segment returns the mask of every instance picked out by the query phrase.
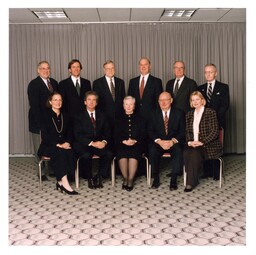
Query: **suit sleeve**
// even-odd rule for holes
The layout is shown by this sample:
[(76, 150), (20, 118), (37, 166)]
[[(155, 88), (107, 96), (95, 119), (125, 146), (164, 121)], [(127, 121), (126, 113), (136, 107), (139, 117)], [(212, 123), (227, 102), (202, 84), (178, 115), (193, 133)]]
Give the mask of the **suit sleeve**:
[(224, 119), (225, 115), (225, 114), (229, 108), (230, 103), (229, 88), (227, 84), (222, 84), (223, 88), (223, 90), (221, 100), (221, 106), (217, 114), (218, 114), (218, 119)]

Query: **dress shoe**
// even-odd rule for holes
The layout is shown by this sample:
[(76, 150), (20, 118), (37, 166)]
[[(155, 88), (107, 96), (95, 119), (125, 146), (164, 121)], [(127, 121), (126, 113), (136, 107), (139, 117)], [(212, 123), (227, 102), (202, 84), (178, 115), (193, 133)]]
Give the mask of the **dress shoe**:
[(178, 188), (177, 184), (170, 184), (170, 188), (169, 186), (170, 191), (173, 191), (178, 189)]
[(171, 177), (171, 173), (169, 173), (165, 176), (167, 177)]
[(187, 185), (184, 190), (184, 192), (191, 192), (193, 189), (191, 185)]
[(123, 191), (124, 190), (128, 187), (126, 183), (125, 185), (123, 182), (122, 187)]
[(88, 179), (88, 188), (91, 189), (95, 189), (95, 188), (94, 184), (93, 179)]
[(49, 181), (49, 180), (46, 175), (42, 175), (41, 179), (43, 180), (41, 181)]
[(160, 184), (159, 180), (154, 180), (151, 187), (153, 189), (157, 189), (160, 185)]
[(69, 195), (78, 195), (79, 193), (73, 190), (74, 191), (71, 191), (67, 190), (64, 186), (60, 186), (61, 190), (65, 192), (63, 193), (65, 193)]
[(57, 181), (56, 185), (56, 189), (58, 192), (59, 188), (61, 193), (64, 191), (61, 189), (61, 186)]
[(134, 186), (126, 186), (126, 190), (129, 192), (133, 190)]

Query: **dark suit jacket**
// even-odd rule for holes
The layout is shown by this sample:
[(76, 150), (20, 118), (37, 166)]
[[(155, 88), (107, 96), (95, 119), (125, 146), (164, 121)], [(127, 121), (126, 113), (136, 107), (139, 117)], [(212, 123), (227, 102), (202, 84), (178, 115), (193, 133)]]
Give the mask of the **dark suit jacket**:
[(96, 110), (96, 130), (94, 130), (94, 128), (87, 110), (83, 110), (85, 111), (79, 113), (75, 115), (74, 120), (74, 150), (79, 154), (83, 154), (86, 150), (87, 152), (87, 148), (91, 141), (99, 141), (106, 140), (109, 144), (110, 140), (110, 130), (107, 118), (106, 118), (105, 114), (98, 110)]
[[(212, 108), (216, 111), (219, 124), (219, 126), (224, 128), (225, 126), (225, 115), (229, 107), (230, 101), (229, 93), (229, 89), (228, 85), (220, 82), (216, 80), (215, 82), (214, 89), (212, 93), (212, 95), (210, 105), (207, 101), (206, 107), (208, 107)], [(207, 98), (206, 93), (207, 95), (207, 83), (204, 84), (199, 86), (198, 89), (201, 92), (205, 99)]]
[[(218, 123), (216, 115), (216, 113), (213, 109), (205, 107), (199, 126), (199, 141), (203, 142), (209, 159), (215, 158), (220, 156), (222, 151), (222, 146), (219, 140), (219, 132)], [(192, 110), (186, 114), (186, 140), (187, 142), (192, 141), (194, 141), (193, 127), (194, 115), (194, 111), (196, 110)]]
[[(39, 134), (41, 129), (41, 118), (43, 114), (47, 109), (46, 105), (47, 101), (48, 98), (51, 93), (48, 89), (46, 85), (40, 76), (38, 76), (38, 77), (34, 79), (29, 83), (27, 91), (30, 109), (29, 110), (29, 130), (30, 132)], [(56, 91), (58, 90), (58, 82), (52, 78), (50, 78), (51, 85), (53, 86), (53, 90)]]
[(64, 80), (62, 80), (59, 84), (59, 91), (61, 94), (63, 98), (63, 104), (62, 109), (69, 114), (70, 117), (72, 117), (77, 113), (83, 111), (85, 107), (84, 102), (84, 97), (86, 92), (91, 90), (91, 84), (89, 80), (80, 77), (80, 95), (78, 95), (77, 91), (71, 77), (68, 78)]
[(96, 91), (99, 97), (98, 106), (97, 104), (97, 109), (105, 113), (107, 116), (109, 120), (111, 127), (115, 127), (114, 126), (115, 119), (119, 117), (123, 111), (123, 100), (125, 96), (125, 85), (123, 80), (119, 78), (115, 77), (114, 76), (115, 92), (115, 101), (114, 101), (111, 93), (106, 79), (105, 76), (103, 76), (93, 82), (93, 90)]
[(163, 115), (161, 109), (157, 109), (157, 110), (153, 112), (148, 123), (148, 131), (150, 142), (153, 143), (158, 138), (162, 139), (163, 140), (170, 140), (174, 138), (178, 140), (179, 144), (184, 144), (185, 140), (185, 115), (183, 111), (178, 109), (173, 108), (172, 107), (169, 115), (168, 130), (168, 134), (166, 134), (164, 124), (164, 120)]
[(129, 85), (128, 91), (128, 95), (133, 96), (136, 100), (136, 104), (135, 111), (139, 113), (141, 117), (145, 118), (147, 120), (152, 112), (153, 111), (158, 108), (159, 108), (158, 100), (159, 96), (163, 91), (162, 82), (162, 80), (151, 75), (149, 75), (143, 94), (142, 99), (140, 99), (139, 86), (140, 76), (137, 77), (130, 80)]
[(197, 90), (197, 83), (193, 80), (185, 76), (178, 90), (177, 94), (175, 98), (174, 97), (173, 91), (175, 83), (175, 79), (169, 80), (166, 85), (166, 91), (170, 93), (173, 99), (172, 107), (174, 107), (182, 110), (186, 113), (191, 110), (190, 105), (190, 97), (191, 93)]

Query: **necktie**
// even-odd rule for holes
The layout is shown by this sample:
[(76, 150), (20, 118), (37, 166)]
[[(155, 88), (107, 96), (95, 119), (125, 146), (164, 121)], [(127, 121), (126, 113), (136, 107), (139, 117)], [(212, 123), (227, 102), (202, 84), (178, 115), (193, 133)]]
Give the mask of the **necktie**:
[(51, 84), (49, 78), (47, 81), (47, 85), (50, 92), (52, 93), (53, 92), (53, 88)]
[(77, 78), (76, 82), (76, 86), (75, 84), (78, 95), (80, 95), (80, 88), (79, 83)]
[(210, 82), (208, 87), (207, 94), (207, 102), (210, 103), (212, 94), (212, 86), (210, 85), (212, 85)]
[(168, 123), (169, 119), (167, 113), (167, 111), (165, 111), (164, 121), (165, 131), (167, 135), (168, 133)]
[(174, 97), (176, 97), (179, 87), (179, 81), (180, 81), (178, 78), (174, 88), (174, 92), (172, 93), (174, 93)]
[(91, 113), (91, 121), (93, 125), (94, 129), (96, 129), (96, 122), (93, 116), (93, 113)]
[(144, 76), (143, 76), (140, 86), (140, 98), (142, 99), (143, 94), (144, 90), (145, 81), (144, 80)]
[(111, 92), (113, 99), (114, 101), (115, 99), (115, 89), (114, 85), (112, 81), (112, 78), (110, 78), (110, 86)]

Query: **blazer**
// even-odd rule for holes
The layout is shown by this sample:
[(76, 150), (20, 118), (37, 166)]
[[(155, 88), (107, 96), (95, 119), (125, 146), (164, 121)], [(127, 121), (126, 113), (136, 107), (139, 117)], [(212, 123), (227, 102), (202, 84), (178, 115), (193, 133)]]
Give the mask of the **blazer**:
[(191, 110), (190, 103), (190, 97), (191, 93), (197, 90), (197, 83), (193, 80), (185, 76), (178, 90), (176, 97), (174, 99), (174, 95), (173, 92), (175, 83), (175, 79), (169, 80), (166, 85), (166, 91), (170, 93), (173, 99), (172, 107), (174, 107), (182, 110), (186, 113)]
[(64, 80), (62, 80), (59, 84), (59, 91), (61, 94), (63, 98), (63, 102), (62, 109), (65, 111), (72, 117), (78, 112), (82, 112), (83, 111), (85, 107), (84, 102), (84, 98), (85, 94), (87, 91), (91, 91), (91, 85), (90, 81), (81, 77), (80, 78), (80, 95), (78, 95), (77, 91), (71, 77), (68, 78)]
[[(44, 112), (48, 109), (46, 105), (48, 98), (51, 93), (47, 87), (43, 80), (39, 75), (38, 77), (32, 80), (29, 84), (27, 90), (28, 97), (29, 103), (29, 112), (28, 116), (29, 122), (29, 130), (30, 132), (39, 134), (41, 129), (41, 119)], [(54, 91), (58, 91), (58, 83), (55, 79), (51, 78), (50, 77), (50, 81)]]
[[(204, 144), (203, 146), (205, 149), (209, 159), (213, 159), (218, 157), (221, 156), (222, 152), (222, 146), (219, 139), (219, 130), (217, 118), (215, 110), (205, 107), (199, 126), (199, 141), (200, 141)], [(186, 142), (193, 141), (194, 141), (193, 127), (194, 115), (194, 111), (196, 110), (192, 110), (186, 114)]]
[[(211, 98), (210, 105), (207, 101), (206, 106), (212, 108), (216, 111), (219, 124), (219, 126), (224, 128), (225, 126), (225, 115), (229, 107), (230, 101), (229, 90), (229, 86), (216, 80), (215, 83)], [(205, 99), (207, 98), (206, 93), (207, 95), (207, 83), (204, 84), (199, 86), (198, 89), (201, 92)]]
[(69, 117), (65, 112), (61, 112), (63, 121), (60, 125), (56, 124), (57, 126), (57, 130), (56, 128), (53, 121), (55, 121), (55, 123), (58, 123), (57, 116), (55, 112), (50, 109), (47, 110), (41, 117), (42, 128), (41, 133), (41, 137), (42, 139), (38, 153), (39, 157), (43, 156), (52, 156), (52, 154), (54, 154), (57, 149), (56, 144), (61, 143), (68, 142), (72, 145), (72, 129), (70, 128), (70, 124)]
[(125, 84), (123, 80), (119, 78), (115, 77), (114, 76), (115, 92), (115, 101), (114, 101), (110, 90), (105, 76), (103, 76), (93, 82), (93, 90), (96, 91), (99, 97), (98, 103), (97, 105), (97, 109), (105, 113), (106, 114), (110, 124), (112, 128), (114, 125), (115, 119), (119, 117), (122, 114), (123, 110), (123, 100), (125, 96)]
[(106, 140), (108, 144), (110, 141), (110, 130), (108, 122), (106, 117), (105, 114), (98, 110), (96, 110), (96, 130), (94, 130), (93, 123), (92, 125), (91, 119), (86, 109), (82, 112), (80, 112), (75, 115), (74, 120), (74, 147), (75, 151), (79, 153), (83, 153), (92, 141), (99, 141)]
[(158, 100), (159, 96), (163, 91), (162, 82), (162, 80), (153, 76), (150, 74), (147, 81), (143, 94), (142, 99), (140, 99), (139, 87), (140, 85), (140, 76), (137, 77), (130, 80), (128, 90), (128, 95), (133, 96), (136, 100), (136, 102), (135, 111), (139, 113), (141, 117), (145, 118), (147, 120), (149, 117), (151, 112), (159, 108)]
[(175, 108), (171, 107), (168, 124), (168, 134), (166, 134), (165, 130), (163, 114), (161, 109), (158, 109), (153, 112), (148, 123), (148, 131), (150, 142), (153, 143), (158, 138), (162, 139), (163, 140), (170, 140), (173, 138), (177, 139), (180, 144), (184, 144), (185, 140), (185, 115), (183, 111)]

